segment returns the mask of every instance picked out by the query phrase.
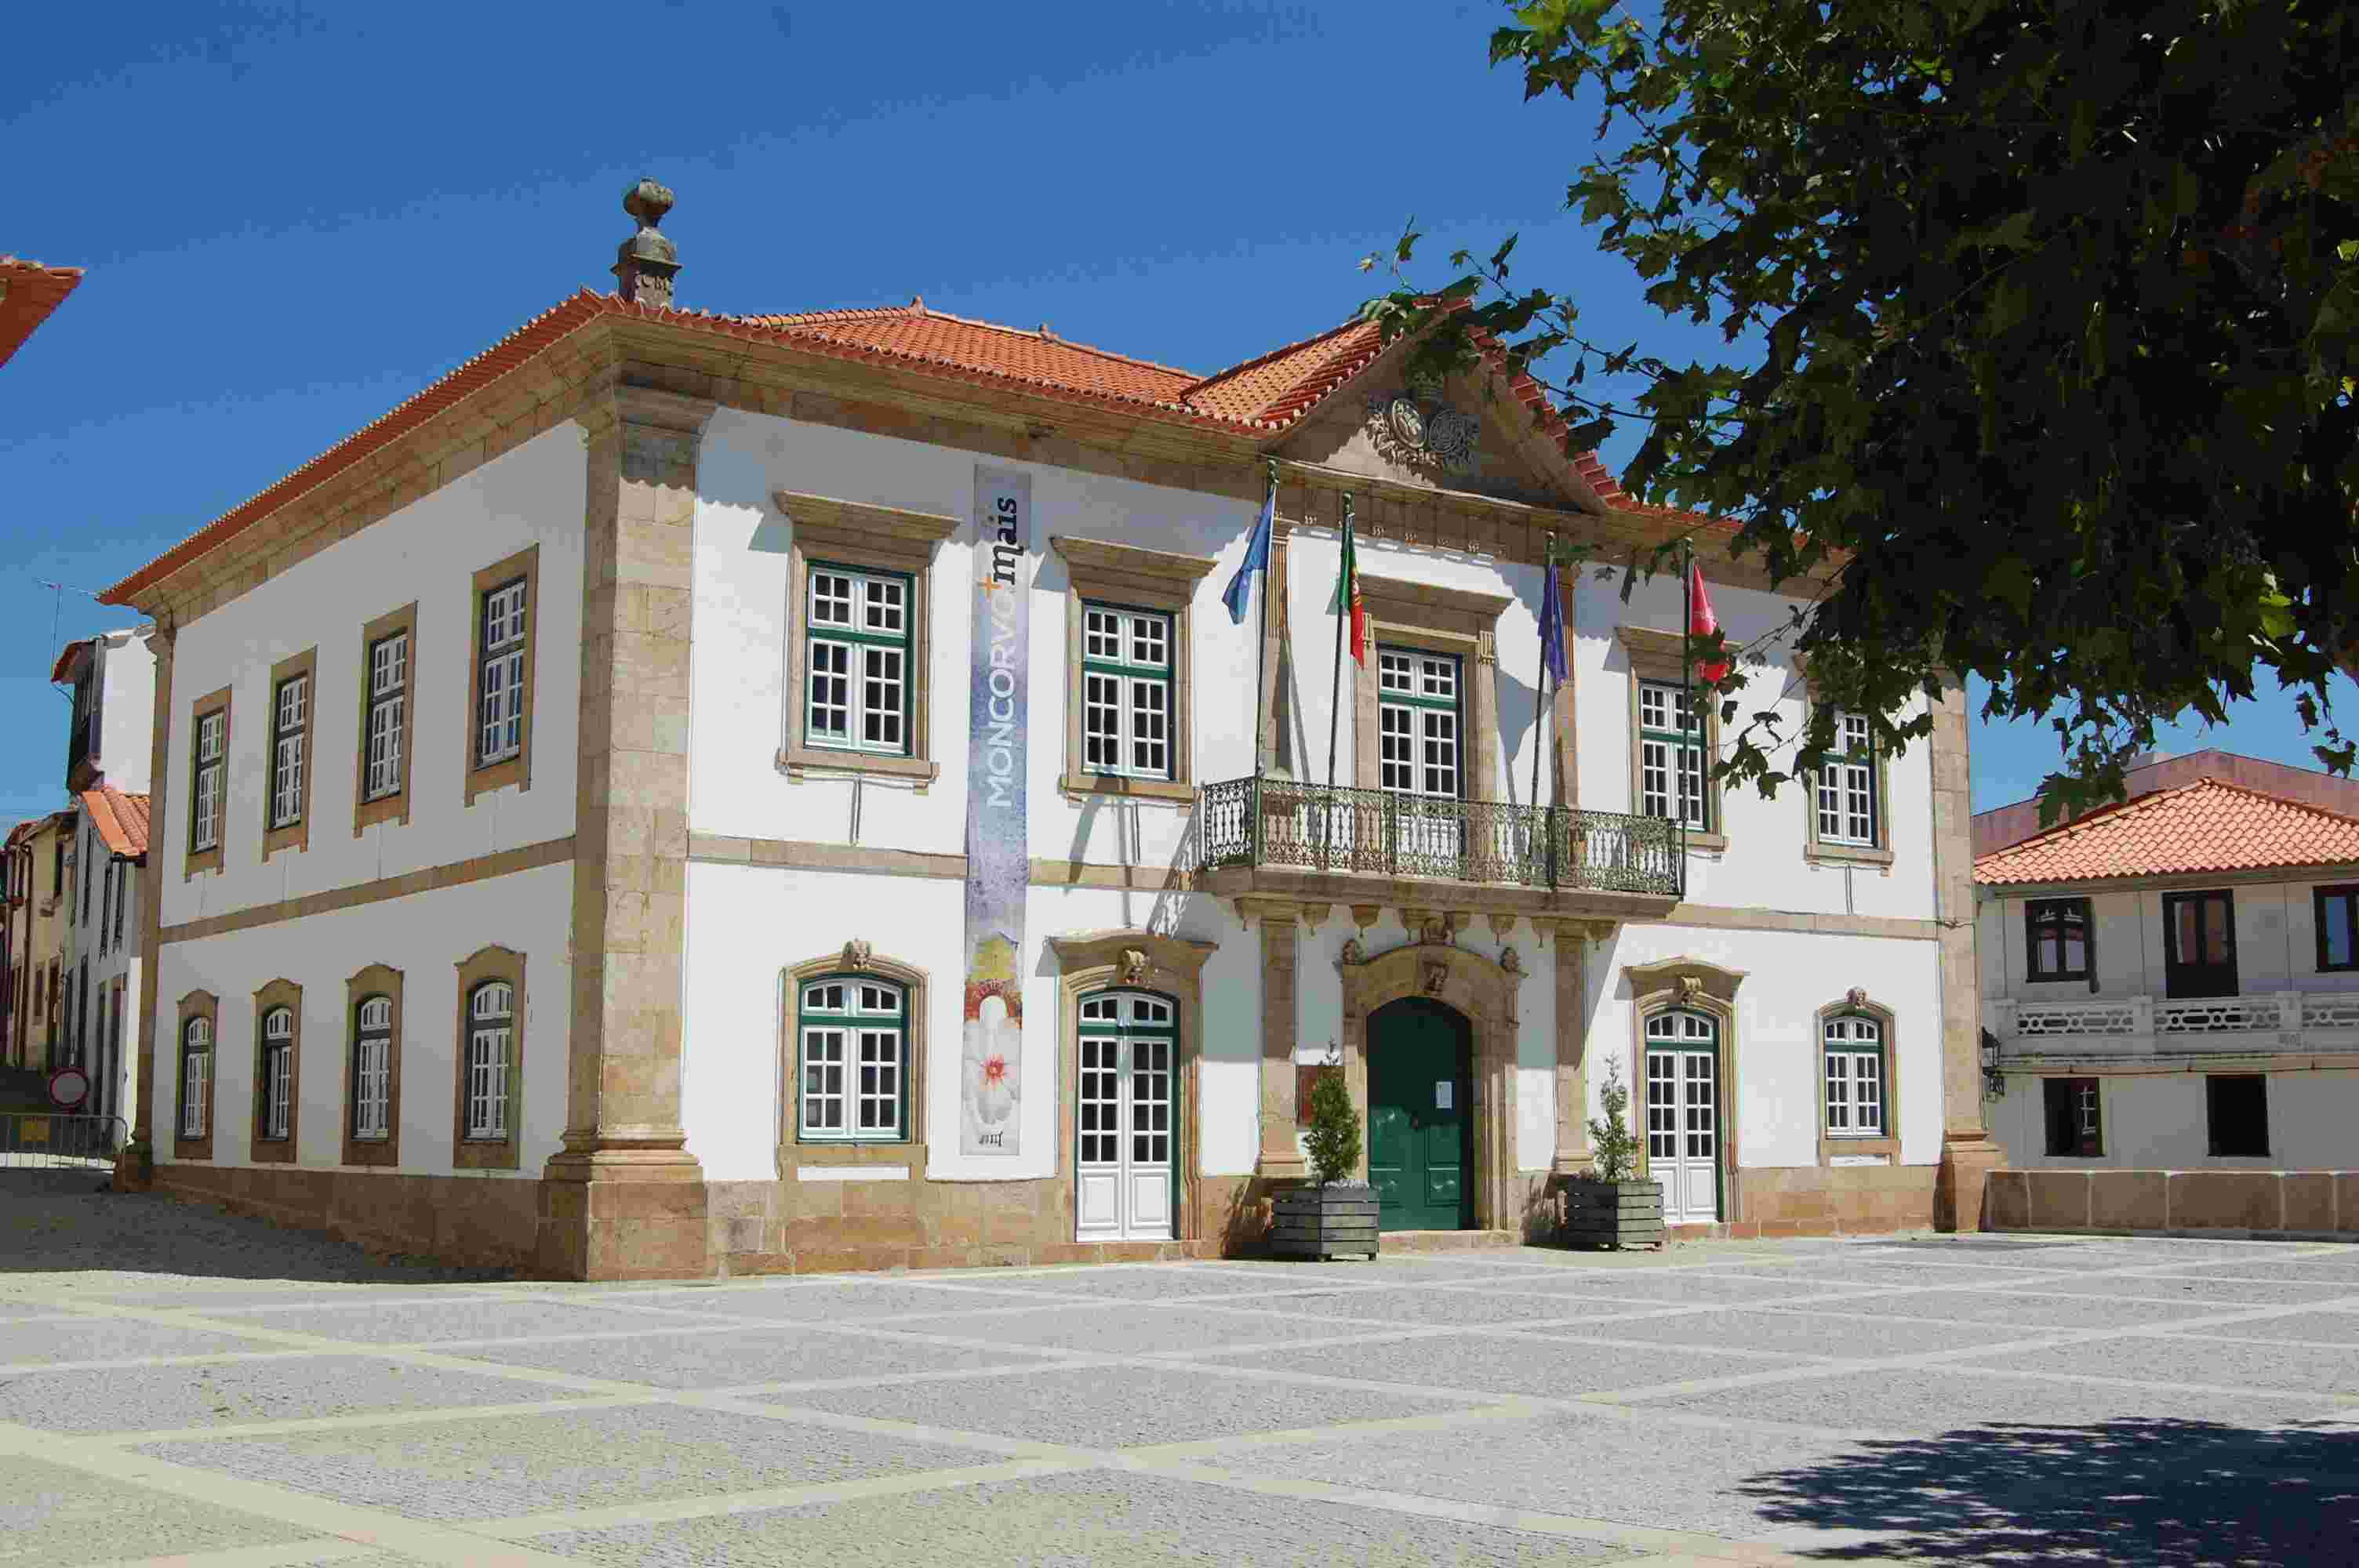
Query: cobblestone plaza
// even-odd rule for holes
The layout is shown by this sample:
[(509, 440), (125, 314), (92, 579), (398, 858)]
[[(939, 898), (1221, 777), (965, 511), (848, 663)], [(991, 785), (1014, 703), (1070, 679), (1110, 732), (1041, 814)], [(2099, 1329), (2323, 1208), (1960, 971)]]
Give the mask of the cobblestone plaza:
[(631, 1285), (548, 1285), (376, 1261), (319, 1239), (155, 1199), (88, 1195), (88, 1181), (6, 1173), (0, 1222), (0, 1558), (46, 1564), (765, 1563), (1678, 1563), (2074, 1562), (2148, 1564), (2351, 1563), (2359, 1536), (2359, 1248), (2168, 1239), (1922, 1238), (1687, 1245), (1656, 1256), (1496, 1250), (1321, 1265), (1219, 1262)]

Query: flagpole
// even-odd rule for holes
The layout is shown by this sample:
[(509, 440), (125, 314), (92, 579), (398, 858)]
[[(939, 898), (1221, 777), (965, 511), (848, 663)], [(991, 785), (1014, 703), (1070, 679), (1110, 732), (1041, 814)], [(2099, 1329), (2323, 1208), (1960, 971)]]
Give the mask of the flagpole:
[(1538, 795), (1541, 762), (1543, 720), (1548, 711), (1548, 684), (1550, 662), (1549, 642), (1550, 632), (1547, 609), (1555, 582), (1555, 539), (1552, 532), (1546, 535), (1543, 550), (1543, 572), (1538, 661), (1536, 681), (1536, 706), (1532, 730), (1533, 762), (1527, 806), (1537, 838), (1545, 844), (1549, 827)]
[(1353, 497), (1348, 491), (1342, 498), (1342, 528), (1338, 582), (1343, 598), (1337, 608), (1333, 665), (1331, 678), (1330, 735), (1325, 815), (1328, 829), (1322, 839), (1322, 868), (1325, 862), (1325, 845), (1331, 842), (1334, 808), (1333, 795), (1340, 707), (1341, 662), (1343, 657), (1346, 625), (1353, 616), (1350, 595), (1354, 585), (1341, 575), (1351, 563), (1351, 533), (1353, 515)]
[[(1259, 633), (1256, 649), (1256, 713), (1255, 741), (1256, 744), (1254, 776), (1258, 780), (1266, 772), (1266, 667), (1269, 632), (1269, 600), (1274, 568), (1266, 553), (1261, 572)], [(1268, 542), (1268, 553), (1274, 555), (1275, 503), (1277, 483), (1277, 461), (1273, 458), (1268, 460), (1267, 510), (1273, 536)]]
[(1680, 751), (1677, 773), (1678, 785), (1674, 793), (1675, 815), (1678, 826), (1678, 853), (1675, 869), (1683, 893), (1687, 805), (1685, 798), (1685, 759), (1687, 748), (1686, 726), (1696, 725), (1700, 767), (1704, 760), (1701, 754), (1701, 741), (1706, 728), (1699, 722), (1693, 697), (1694, 659), (1692, 650), (1694, 593), (1692, 541), (1682, 541), (1683, 569), (1682, 583), (1683, 619), (1683, 701), (1687, 711), (1681, 716)]

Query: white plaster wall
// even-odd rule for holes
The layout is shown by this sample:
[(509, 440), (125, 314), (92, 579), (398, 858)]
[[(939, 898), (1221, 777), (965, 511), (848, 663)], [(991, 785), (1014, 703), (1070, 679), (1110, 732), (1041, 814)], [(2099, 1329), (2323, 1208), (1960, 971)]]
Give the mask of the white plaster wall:
[(1138, 926), (1221, 945), (1203, 968), (1201, 1174), (1250, 1173), (1258, 1143), (1259, 939), (1219, 903), (1097, 889), (1032, 888), (1027, 912), (1024, 1045), (1019, 1069), (1021, 1152), (1014, 1157), (961, 1155), (958, 1145), (962, 996), (963, 884), (948, 879), (884, 876), (696, 862), (689, 866), (682, 1083), (682, 1125), (709, 1180), (773, 1179), (785, 1084), (786, 969), (836, 953), (853, 937), (927, 975), (925, 1112), (929, 1178), (1005, 1180), (1048, 1177), (1058, 1172), (1060, 1047), (1058, 963), (1047, 937)]
[(178, 1003), (193, 990), (212, 991), (218, 999), (212, 1162), (216, 1165), (247, 1165), (256, 1021), (253, 993), (274, 979), (289, 979), (302, 988), (297, 1159), (303, 1167), (336, 1168), (341, 1159), (346, 1055), (350, 1048), (347, 979), (363, 968), (381, 962), (403, 971), (399, 1109), (401, 1169), (406, 1173), (451, 1174), (459, 1003), (456, 967), (486, 946), (503, 946), (525, 956), (519, 1169), (485, 1175), (535, 1178), (560, 1146), (567, 1114), (567, 1062), (571, 998), (571, 865), (559, 864), (460, 886), (164, 946), (157, 962), (156, 1158), (168, 1162), (179, 1113)]
[(691, 830), (701, 833), (866, 845), (938, 853), (963, 852), (973, 572), (970, 529), (941, 544), (933, 557), (929, 629), (929, 741), (940, 775), (926, 791), (874, 779), (788, 779), (776, 763), (794, 695), (786, 690), (786, 661), (800, 610), (787, 603), (791, 524), (770, 501), (777, 490), (970, 518), (977, 462), (1032, 475), (1028, 802), (1032, 855), (1096, 863), (1165, 866), (1186, 858), (1191, 808), (1178, 804), (1068, 802), (1056, 788), (1063, 768), (1066, 566), (1049, 542), (1055, 535), (1110, 540), (1219, 560), (1199, 586), (1192, 612), (1193, 759), (1198, 783), (1245, 776), (1252, 772), (1251, 699), (1256, 618), (1234, 626), (1221, 600), (1257, 511), (1254, 503), (723, 408), (708, 426), (700, 460), (695, 533)]
[[(579, 426), (568, 423), (543, 433), (393, 515), (307, 558), (179, 632), (175, 646), (167, 818), (158, 818), (154, 839), (164, 859), (162, 923), (167, 926), (563, 837), (574, 831), (586, 468)], [(462, 779), (472, 708), (473, 572), (538, 543), (530, 788), (491, 791), (466, 805)], [(362, 625), (416, 600), (419, 608), (411, 680), (411, 819), (352, 830), (361, 728)], [(310, 848), (260, 858), (268, 775), (270, 670), (273, 664), (316, 645)], [(223, 872), (187, 878), (191, 717), (195, 697), (234, 687)]]
[(1818, 1164), (1821, 1054), (1815, 1016), (1857, 986), (1895, 1014), (1891, 1051), (1898, 1079), (1896, 1120), (1904, 1164), (1934, 1164), (1940, 1158), (1942, 1127), (1938, 945), (1929, 940), (1625, 925), (1612, 941), (1590, 946), (1587, 1078), (1593, 1116), (1600, 1115), (1608, 1061), (1619, 1061), (1625, 1085), (1632, 1087), (1634, 1130), (1641, 1125), (1644, 1093), (1635, 1056), (1634, 997), (1625, 968), (1687, 956), (1744, 974), (1736, 993), (1735, 1108), (1741, 1167), (1807, 1166)]
[(156, 662), (147, 634), (136, 631), (107, 634), (99, 645), (102, 714), (99, 758), (105, 783), (128, 795), (150, 792)]
[(2098, 1078), (2104, 1154), (2098, 1158), (2051, 1157), (2046, 1153), (2044, 1079), (2035, 1074), (2009, 1074), (2006, 1098), (1989, 1108), (1992, 1130), (2007, 1151), (2009, 1164), (2019, 1167), (2067, 1169), (2354, 1169), (2359, 1163), (2351, 1129), (2359, 1123), (2359, 1071), (2304, 1071), (2268, 1075), (2269, 1156), (2257, 1158), (2214, 1158), (2209, 1154), (2206, 1076), (2200, 1073), (2104, 1076)]

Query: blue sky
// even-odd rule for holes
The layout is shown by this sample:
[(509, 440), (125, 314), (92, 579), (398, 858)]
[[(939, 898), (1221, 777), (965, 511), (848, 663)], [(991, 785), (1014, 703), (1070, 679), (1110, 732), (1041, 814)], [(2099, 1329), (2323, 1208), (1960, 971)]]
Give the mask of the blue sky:
[[(0, 80), (0, 137), (18, 182), (1, 250), (89, 269), (83, 286), (0, 373), (0, 820), (57, 806), (66, 705), (45, 680), (58, 643), (126, 618), (38, 579), (101, 589), (584, 284), (607, 288), (614, 247), (629, 232), (619, 192), (644, 171), (675, 188), (683, 305), (742, 313), (906, 302), (909, 298), (1206, 372), (1334, 324), (1373, 290), (1353, 265), (1417, 216), (1438, 277), (1445, 254), (1521, 232), (1517, 276), (1577, 295), (1591, 330), (1674, 359), (1714, 353), (1717, 334), (1656, 316), (1624, 263), (1600, 254), (1561, 194), (1594, 146), (1595, 111), (1523, 96), (1516, 75), (1487, 67), (1486, 37), (1505, 14), (1491, 5), (1353, 3), (1298, 6), (1134, 0), (1122, 6), (578, 5), (568, 8), (191, 4), (38, 8), (14, 36), (19, 65)], [(2028, 722), (1974, 733), (1976, 806), (2027, 795), (2058, 758), (2051, 736)], [(2289, 701), (2245, 707), (2227, 731), (2168, 740), (2310, 762)], [(1641, 438), (1626, 422), (1603, 451), (1617, 469)]]

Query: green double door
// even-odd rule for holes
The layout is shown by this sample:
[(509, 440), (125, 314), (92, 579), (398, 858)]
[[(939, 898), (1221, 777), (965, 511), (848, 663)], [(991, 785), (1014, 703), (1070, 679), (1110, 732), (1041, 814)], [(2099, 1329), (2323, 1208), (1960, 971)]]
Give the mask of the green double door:
[(1367, 1031), (1369, 1178), (1378, 1193), (1380, 1229), (1464, 1229), (1473, 1223), (1472, 1182), (1473, 1128), (1468, 1103), (1471, 1086), (1471, 1031), (1462, 1016), (1437, 1003), (1415, 997), (1390, 1003), (1370, 1015)]

